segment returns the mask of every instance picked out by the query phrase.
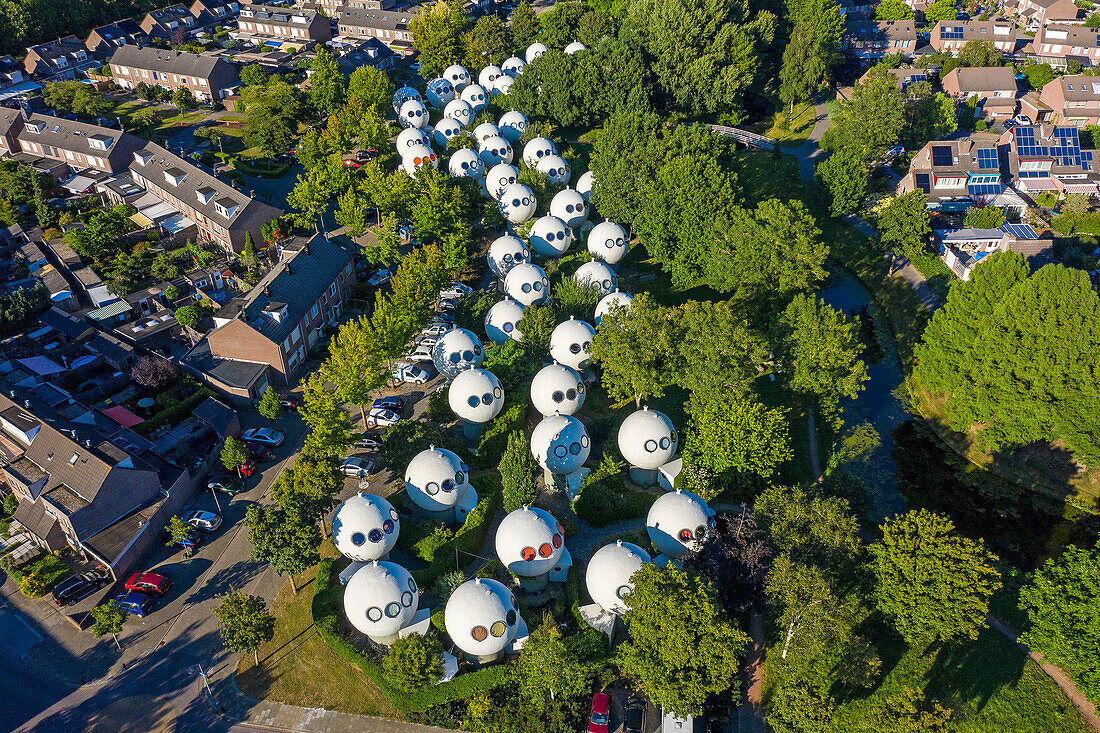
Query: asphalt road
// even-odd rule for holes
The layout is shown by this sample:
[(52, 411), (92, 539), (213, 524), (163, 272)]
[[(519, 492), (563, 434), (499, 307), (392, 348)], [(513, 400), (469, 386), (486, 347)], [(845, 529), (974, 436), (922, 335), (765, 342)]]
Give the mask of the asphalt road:
[(3, 679), (4, 703), (0, 707), (0, 730), (13, 730), (44, 710), (52, 706), (71, 692), (72, 688), (40, 677), (15, 657), (8, 646), (0, 645), (0, 679)]

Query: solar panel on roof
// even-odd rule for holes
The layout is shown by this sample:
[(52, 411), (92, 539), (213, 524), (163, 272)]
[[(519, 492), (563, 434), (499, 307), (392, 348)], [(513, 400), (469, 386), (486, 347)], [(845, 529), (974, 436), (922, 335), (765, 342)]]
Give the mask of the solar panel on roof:
[(932, 145), (932, 166), (951, 166), (953, 159), (951, 146)]
[(1005, 232), (1019, 239), (1038, 239), (1038, 235), (1030, 225), (1024, 224), (1006, 223), (1000, 228)]
[(978, 165), (979, 169), (994, 169), (998, 168), (997, 151), (991, 147), (977, 150)]

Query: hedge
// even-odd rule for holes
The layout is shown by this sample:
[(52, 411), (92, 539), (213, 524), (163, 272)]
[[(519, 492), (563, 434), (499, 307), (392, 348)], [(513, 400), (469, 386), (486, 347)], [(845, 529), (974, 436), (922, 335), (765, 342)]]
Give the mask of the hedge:
[(216, 397), (215, 393), (207, 387), (199, 386), (195, 393), (174, 405), (165, 409), (134, 428), (135, 432), (147, 438), (153, 430), (165, 423), (173, 424), (193, 414), (196, 407), (208, 397)]
[(334, 581), (334, 561), (328, 557), (320, 562), (314, 582), (315, 593), (312, 605), (313, 622), (321, 637), (337, 655), (347, 662), (357, 667), (371, 680), (396, 708), (404, 713), (419, 712), (433, 706), (464, 699), (502, 685), (510, 681), (510, 666), (502, 664), (463, 674), (451, 680), (419, 690), (407, 691), (394, 686), (385, 675), (382, 666), (357, 649), (339, 634), (339, 615), (342, 611), (342, 587)]
[(484, 542), (492, 519), (495, 515), (501, 499), (501, 489), (497, 483), (490, 484), (488, 479), (480, 477), (470, 479), (479, 496), (478, 504), (467, 516), (464, 523), (455, 533), (454, 537), (434, 550), (434, 559), (426, 568), (411, 572), (421, 588), (430, 588), (439, 577), (453, 568), (456, 548), (460, 553), (477, 554)]
[(506, 407), (499, 416), (492, 421), (480, 438), (477, 448), (476, 464), (482, 467), (495, 469), (498, 462), (506, 449), (509, 435), (516, 430), (522, 430), (525, 416), (526, 402), (520, 401)]

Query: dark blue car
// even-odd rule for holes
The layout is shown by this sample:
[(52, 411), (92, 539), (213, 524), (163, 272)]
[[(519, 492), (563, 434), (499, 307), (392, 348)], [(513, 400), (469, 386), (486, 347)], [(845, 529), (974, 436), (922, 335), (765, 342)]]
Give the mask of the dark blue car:
[(372, 403), (372, 408), (386, 409), (401, 414), (404, 408), (404, 399), (395, 396), (393, 397), (378, 398)]
[(139, 617), (143, 617), (152, 611), (156, 604), (156, 599), (154, 596), (134, 591), (119, 594), (115, 599), (119, 607), (126, 612)]

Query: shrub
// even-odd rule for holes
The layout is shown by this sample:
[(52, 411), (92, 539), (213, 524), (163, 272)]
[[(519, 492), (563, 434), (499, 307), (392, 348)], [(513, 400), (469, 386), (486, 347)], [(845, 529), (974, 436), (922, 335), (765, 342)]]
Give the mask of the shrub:
[(430, 394), (428, 402), (428, 410), (429, 418), (438, 422), (443, 422), (448, 420), (451, 416), (446, 390), (440, 390)]
[(47, 590), (46, 585), (35, 570), (22, 576), (19, 580), (19, 587), (22, 594), (27, 597), (34, 598), (42, 596)]
[(495, 466), (497, 462), (504, 452), (507, 446), (509, 436), (513, 431), (522, 430), (525, 413), (526, 401), (519, 401), (508, 406), (492, 421), (480, 438), (477, 448), (477, 463), (482, 467)]
[(473, 479), (474, 488), (478, 491), (479, 501), (476, 507), (469, 512), (463, 525), (455, 531), (453, 538), (435, 550), (435, 558), (427, 568), (412, 573), (420, 587), (431, 587), (440, 576), (454, 569), (455, 549), (462, 553), (474, 554), (479, 551), (484, 541), (500, 501), (500, 488), (495, 485), (488, 485), (485, 479)]
[(437, 638), (424, 636), (417, 634), (411, 634), (394, 642), (388, 651), (383, 662), (383, 669), (392, 682), (406, 689), (416, 690), (437, 682), (443, 675), (442, 648)]
[(417, 556), (429, 563), (434, 560), (439, 549), (447, 545), (455, 534), (440, 521), (426, 537), (415, 543), (414, 548)]

